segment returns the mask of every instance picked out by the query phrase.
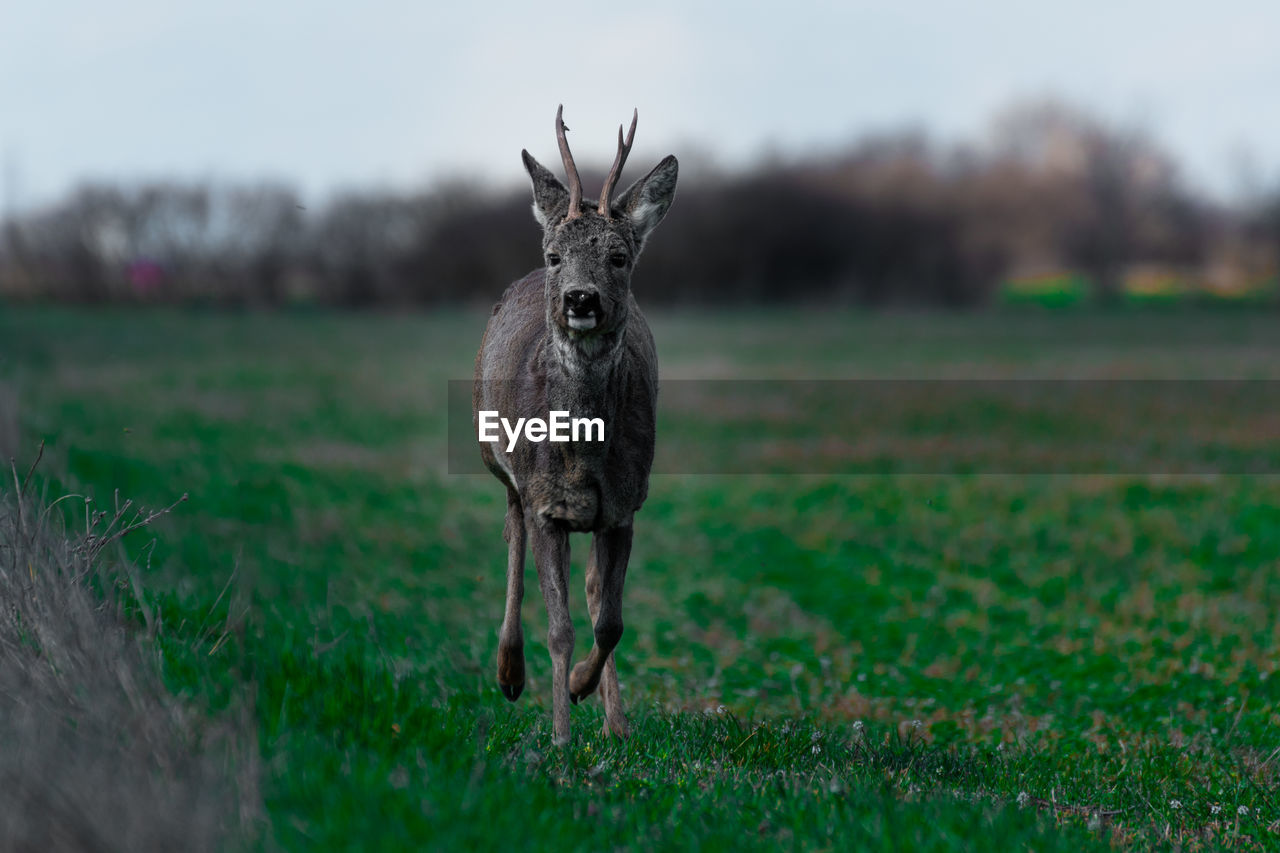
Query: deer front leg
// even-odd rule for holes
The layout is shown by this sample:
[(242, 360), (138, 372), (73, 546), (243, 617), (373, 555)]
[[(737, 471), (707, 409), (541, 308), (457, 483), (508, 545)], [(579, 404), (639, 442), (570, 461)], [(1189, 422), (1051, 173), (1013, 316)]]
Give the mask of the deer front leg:
[(521, 694), (525, 684), (525, 666), (521, 608), (524, 591), (524, 569), (526, 537), (523, 513), (517, 493), (509, 490), (504, 535), (509, 547), (507, 570), (507, 589), (504, 616), (499, 635), (497, 662), (497, 680), (505, 697), (513, 703)]
[(526, 514), (526, 525), (531, 542), (535, 564), (548, 616), (548, 644), (552, 665), (553, 745), (566, 746), (570, 741), (569, 706), (569, 669), (574, 643), (574, 630), (569, 612), (567, 583), (570, 557), (568, 532), (546, 519)]
[(594, 644), (587, 658), (575, 665), (570, 680), (570, 695), (575, 702), (600, 687), (606, 715), (604, 735), (615, 734), (624, 739), (628, 733), (628, 725), (622, 710), (614, 653), (623, 631), (621, 608), (625, 577), (633, 536), (633, 529), (630, 524), (594, 533), (587, 571), (586, 591), (589, 609), (594, 628)]

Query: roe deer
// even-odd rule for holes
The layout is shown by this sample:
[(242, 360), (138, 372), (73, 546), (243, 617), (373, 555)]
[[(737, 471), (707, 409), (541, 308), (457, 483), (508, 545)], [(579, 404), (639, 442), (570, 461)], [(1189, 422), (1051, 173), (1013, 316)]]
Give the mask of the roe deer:
[[(553, 742), (559, 746), (570, 742), (569, 706), (600, 688), (605, 711), (604, 736), (628, 737), (628, 725), (622, 710), (614, 652), (623, 631), (621, 600), (633, 535), (633, 517), (646, 498), (655, 442), (655, 411), (658, 380), (655, 341), (629, 290), (632, 271), (647, 237), (664, 217), (674, 196), (679, 164), (671, 155), (614, 199), (612, 195), (633, 142), (637, 113), (625, 140), (619, 127), (618, 151), (598, 202), (584, 205), (581, 182), (566, 139), (561, 106), (556, 115), (557, 140), (569, 184), (567, 188), (525, 150), (521, 154), (533, 188), (533, 213), (543, 228), (544, 266), (509, 286), (489, 319), (476, 360), (473, 400), (473, 422), (481, 425), (481, 412), (493, 413), (519, 428), (520, 419), (546, 419), (553, 410), (605, 422), (603, 441), (543, 442), (527, 433), (524, 440), (479, 441), (481, 456), (488, 469), (506, 486), (508, 499), (504, 535), (508, 543), (507, 595), (497, 654), (497, 680), (507, 700), (516, 701), (526, 683), (521, 608), (526, 538), (530, 544), (548, 615), (553, 691)], [(595, 638), (590, 654), (569, 671), (575, 635), (568, 608), (569, 532), (593, 532), (586, 574), (586, 595)]]

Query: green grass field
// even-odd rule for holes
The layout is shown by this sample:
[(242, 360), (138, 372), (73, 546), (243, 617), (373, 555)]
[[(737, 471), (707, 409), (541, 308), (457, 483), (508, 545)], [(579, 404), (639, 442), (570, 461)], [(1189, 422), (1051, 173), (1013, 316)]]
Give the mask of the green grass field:
[[(413, 317), (0, 308), (0, 379), (17, 394), (24, 463), (47, 440), (43, 470), (50, 496), (72, 489), (109, 505), (115, 492), (150, 506), (191, 499), (130, 543), (158, 614), (165, 681), (211, 714), (247, 704), (255, 722), (266, 816), (260, 844), (288, 849), (747, 849), (1026, 850), (1280, 848), (1280, 477), (1220, 475), (659, 475), (636, 525), (619, 668), (634, 735), (624, 744), (601, 739), (598, 700), (573, 708), (573, 746), (551, 747), (546, 619), (535, 582), (524, 602), (530, 685), (514, 706), (503, 699), (492, 674), (504, 589), (503, 490), (493, 478), (446, 473), (446, 380), (469, 378), (485, 314), (459, 312)], [(1280, 316), (1237, 312), (1038, 312), (973, 315), (879, 315), (795, 311), (653, 316), (665, 379), (914, 377), (1280, 378)], [(708, 441), (687, 403), (662, 412), (658, 445)], [(1191, 409), (1168, 417), (1190, 437), (1169, 452), (1196, 455), (1222, 417)], [(585, 538), (575, 538), (573, 609), (581, 654), (591, 637), (581, 587)], [(1274, 449), (1280, 425), (1263, 418), (1221, 440)]]

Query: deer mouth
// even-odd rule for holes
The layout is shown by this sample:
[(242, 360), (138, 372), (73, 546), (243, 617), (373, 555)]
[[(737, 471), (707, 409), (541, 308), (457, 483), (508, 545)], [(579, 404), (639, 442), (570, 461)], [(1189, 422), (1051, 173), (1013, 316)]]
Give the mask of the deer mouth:
[(590, 291), (575, 289), (566, 293), (564, 297), (564, 316), (567, 326), (573, 331), (588, 331), (595, 328), (599, 324), (602, 313), (602, 306), (600, 297), (598, 293)]

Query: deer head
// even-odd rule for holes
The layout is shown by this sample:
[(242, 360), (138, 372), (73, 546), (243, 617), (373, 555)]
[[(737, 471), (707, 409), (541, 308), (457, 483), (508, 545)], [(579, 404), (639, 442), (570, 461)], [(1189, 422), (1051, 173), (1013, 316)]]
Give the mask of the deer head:
[(638, 117), (636, 112), (625, 139), (619, 126), (617, 155), (598, 201), (584, 205), (581, 180), (566, 138), (561, 106), (556, 117), (557, 138), (568, 182), (568, 188), (524, 150), (523, 161), (533, 183), (533, 214), (544, 229), (543, 245), (546, 273), (547, 322), (553, 333), (572, 341), (591, 354), (616, 341), (627, 320), (631, 273), (647, 237), (664, 217), (674, 197), (678, 168), (676, 159), (668, 155), (654, 169), (615, 198), (613, 194), (631, 147)]

